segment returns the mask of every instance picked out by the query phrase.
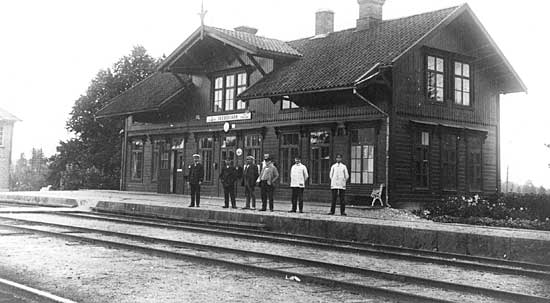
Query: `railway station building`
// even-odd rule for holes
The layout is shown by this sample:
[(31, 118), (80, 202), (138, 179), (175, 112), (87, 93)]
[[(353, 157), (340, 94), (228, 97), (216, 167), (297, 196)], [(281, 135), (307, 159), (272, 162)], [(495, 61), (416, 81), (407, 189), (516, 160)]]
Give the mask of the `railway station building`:
[[(329, 169), (337, 154), (342, 154), (350, 172), (350, 179), (346, 195), (353, 202), (369, 201), (372, 190), (384, 185), (386, 197), (393, 206), (411, 206), (457, 194), (469, 195), (494, 193), (500, 190), (500, 94), (526, 92), (526, 87), (468, 5), (464, 5), (391, 20), (382, 19), (384, 0), (358, 0), (359, 12), (356, 27), (334, 32), (334, 12), (318, 11), (315, 15), (316, 22), (315, 35), (294, 41), (283, 41), (258, 35), (256, 28), (241, 26), (231, 30), (202, 25), (162, 62), (157, 72), (115, 98), (97, 114), (97, 118), (118, 118), (124, 120), (123, 158), (121, 184), (123, 190), (186, 194), (185, 178), (194, 153), (200, 154), (205, 168), (203, 195), (223, 196), (223, 189), (217, 179), (223, 159), (229, 158), (241, 166), (247, 155), (253, 155), (258, 163), (266, 153), (274, 158), (281, 175), (280, 185), (275, 190), (276, 201), (290, 198), (289, 171), (296, 155), (300, 154), (311, 175), (303, 197), (310, 201), (330, 201)], [(237, 192), (242, 197), (244, 191), (239, 185)]]

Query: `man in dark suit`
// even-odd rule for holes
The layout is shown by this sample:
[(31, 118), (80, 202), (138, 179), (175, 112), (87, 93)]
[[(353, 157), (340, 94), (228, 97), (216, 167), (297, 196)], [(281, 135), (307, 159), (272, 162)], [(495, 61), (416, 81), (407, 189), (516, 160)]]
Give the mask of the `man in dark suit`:
[(224, 189), (224, 204), (223, 208), (229, 208), (229, 197), (231, 200), (231, 207), (236, 209), (235, 190), (235, 183), (238, 178), (238, 172), (236, 168), (232, 164), (230, 159), (226, 159), (225, 164), (220, 173), (219, 177)]
[(194, 163), (188, 167), (189, 173), (189, 178), (188, 180), (190, 188), (191, 202), (189, 207), (200, 207), (200, 188), (203, 181), (204, 174), (204, 170), (203, 166), (200, 162), (200, 158), (201, 158), (199, 154), (194, 154), (193, 157)]
[[(256, 182), (259, 176), (259, 171), (258, 167), (254, 162), (255, 158), (250, 155), (246, 157), (246, 162), (243, 169), (243, 175), (242, 184), (245, 188), (246, 204), (243, 209), (251, 209), (255, 210), (256, 203), (255, 192), (255, 188)], [(252, 199), (252, 206), (250, 203)]]

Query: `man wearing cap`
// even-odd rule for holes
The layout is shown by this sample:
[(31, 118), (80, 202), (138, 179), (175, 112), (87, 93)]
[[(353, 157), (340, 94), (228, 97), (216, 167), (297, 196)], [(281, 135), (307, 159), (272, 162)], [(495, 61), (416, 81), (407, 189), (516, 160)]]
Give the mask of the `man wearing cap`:
[(235, 183), (238, 178), (238, 172), (236, 168), (232, 164), (232, 159), (226, 159), (225, 164), (220, 173), (219, 178), (223, 186), (224, 194), (224, 204), (223, 208), (229, 208), (229, 197), (231, 200), (231, 207), (236, 209), (235, 190)]
[(339, 197), (340, 203), (340, 212), (342, 216), (346, 216), (345, 209), (345, 194), (346, 184), (349, 178), (349, 174), (346, 165), (342, 163), (342, 155), (337, 153), (336, 158), (336, 163), (332, 165), (329, 176), (331, 181), (332, 201), (331, 205), (331, 209), (328, 215), (334, 215), (337, 197)]
[(193, 154), (193, 163), (188, 168), (189, 172), (189, 176), (188, 180), (190, 188), (191, 202), (189, 207), (200, 207), (200, 188), (203, 180), (204, 174), (204, 170), (203, 166), (200, 162), (201, 155), (197, 154)]
[[(256, 206), (255, 189), (256, 182), (259, 176), (259, 171), (258, 166), (254, 162), (255, 158), (250, 155), (246, 157), (246, 162), (243, 169), (243, 175), (242, 184), (245, 188), (246, 204), (243, 209), (255, 209)], [(252, 204), (249, 203), (252, 201)]]
[(269, 205), (270, 211), (273, 211), (274, 206), (273, 205), (273, 199), (274, 183), (278, 180), (279, 176), (278, 170), (273, 164), (272, 160), (269, 156), (266, 160), (266, 166), (262, 168), (260, 175), (257, 180), (261, 187), (262, 209), (259, 211), (266, 211), (267, 201), (269, 199)]

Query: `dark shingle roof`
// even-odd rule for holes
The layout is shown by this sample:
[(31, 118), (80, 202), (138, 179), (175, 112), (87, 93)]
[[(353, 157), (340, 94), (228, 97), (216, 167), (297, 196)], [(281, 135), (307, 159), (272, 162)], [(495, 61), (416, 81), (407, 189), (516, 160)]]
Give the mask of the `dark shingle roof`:
[(242, 93), (241, 97), (248, 99), (284, 95), (317, 90), (352, 86), (357, 79), (378, 63), (383, 64), (390, 62), (417, 42), (457, 9), (457, 7), (445, 9), (398, 19), (383, 21), (369, 30), (358, 31), (354, 28), (332, 33), (325, 37), (319, 38), (307, 38), (289, 42), (288, 44), (301, 53), (302, 57), (276, 69)]
[(302, 54), (285, 42), (280, 40), (259, 36), (252, 34), (240, 31), (236, 31), (213, 27), (206, 26), (207, 32), (214, 34), (221, 34), (233, 38), (257, 48), (261, 51), (272, 53), (278, 53), (286, 55), (294, 56), (298, 57), (302, 56)]
[(171, 73), (156, 72), (121, 94), (112, 99), (113, 100), (97, 112), (96, 117), (100, 118), (103, 117), (116, 116), (135, 113), (159, 110), (163, 104), (170, 101), (172, 97), (182, 92), (189, 87), (189, 84), (185, 81)]

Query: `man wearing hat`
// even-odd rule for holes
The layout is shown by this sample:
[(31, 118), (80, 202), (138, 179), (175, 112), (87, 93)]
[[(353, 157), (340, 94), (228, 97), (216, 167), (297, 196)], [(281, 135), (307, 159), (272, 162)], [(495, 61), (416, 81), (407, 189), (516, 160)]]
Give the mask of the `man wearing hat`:
[(203, 166), (200, 162), (201, 155), (197, 154), (193, 154), (193, 163), (188, 167), (189, 173), (189, 178), (188, 180), (190, 188), (191, 200), (189, 207), (200, 207), (200, 190), (201, 184), (203, 180), (204, 174), (204, 170)]
[(272, 159), (268, 157), (265, 161), (266, 161), (266, 166), (262, 168), (260, 175), (257, 180), (261, 187), (262, 209), (259, 211), (266, 211), (267, 201), (269, 201), (269, 208), (272, 212), (274, 208), (273, 202), (273, 198), (274, 184), (278, 180), (279, 176), (278, 170), (273, 164)]
[[(259, 171), (258, 167), (254, 162), (255, 158), (250, 155), (246, 157), (246, 162), (243, 169), (243, 175), (242, 184), (245, 188), (246, 204), (243, 209), (251, 209), (249, 208), (255, 209), (256, 206), (255, 189), (256, 182), (259, 176)], [(249, 204), (252, 200), (252, 205)]]
[(224, 194), (224, 204), (223, 208), (229, 208), (229, 197), (231, 200), (231, 207), (236, 209), (235, 190), (235, 183), (238, 178), (238, 172), (236, 168), (232, 164), (232, 159), (226, 159), (225, 164), (220, 173), (219, 178), (223, 186)]

